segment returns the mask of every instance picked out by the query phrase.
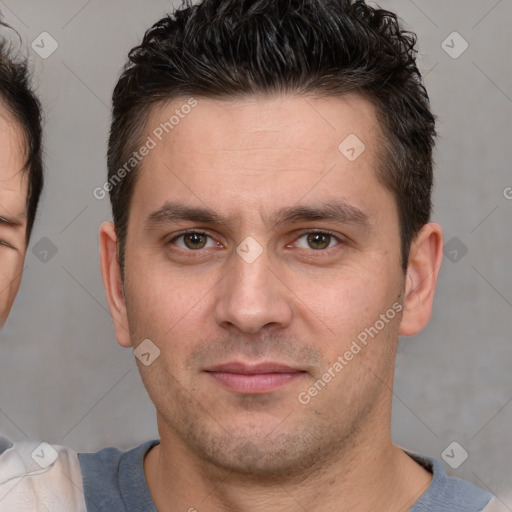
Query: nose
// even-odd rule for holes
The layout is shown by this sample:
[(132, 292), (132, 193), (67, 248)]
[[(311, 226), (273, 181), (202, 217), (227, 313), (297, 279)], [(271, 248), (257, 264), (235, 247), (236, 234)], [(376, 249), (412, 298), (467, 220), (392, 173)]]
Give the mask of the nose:
[(276, 270), (271, 268), (271, 260), (268, 256), (268, 251), (264, 250), (256, 259), (244, 257), (243, 252), (233, 254), (232, 268), (219, 285), (218, 296), (215, 309), (216, 322), (223, 328), (236, 329), (245, 333), (256, 333), (263, 328), (280, 329), (288, 326), (293, 316), (293, 310), (291, 301), (292, 293)]

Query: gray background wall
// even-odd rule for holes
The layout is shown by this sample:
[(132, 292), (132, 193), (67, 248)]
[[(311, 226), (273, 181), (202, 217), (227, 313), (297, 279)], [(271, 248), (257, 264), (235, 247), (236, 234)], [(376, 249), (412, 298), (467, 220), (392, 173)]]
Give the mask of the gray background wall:
[[(0, 431), (14, 439), (37, 438), (83, 450), (95, 450), (108, 444), (128, 448), (157, 435), (153, 408), (141, 384), (131, 351), (117, 347), (99, 273), (97, 233), (100, 223), (110, 217), (108, 199), (96, 200), (92, 191), (106, 181), (105, 155), (110, 95), (128, 50), (140, 41), (145, 29), (172, 8), (174, 2), (131, 0), (2, 0), (0, 10), (25, 39), (46, 113), (47, 185), (27, 258), (23, 283), (11, 317), (2, 335), (0, 367)], [(512, 508), (507, 489), (512, 482), (511, 462), (512, 384), (510, 335), (512, 310), (512, 188), (512, 142), (511, 1), (442, 0), (380, 1), (381, 6), (396, 11), (419, 37), (420, 64), (438, 121), (437, 172), (434, 219), (444, 227), (447, 245), (431, 324), (418, 336), (401, 340), (398, 358), (393, 416), (393, 437), (401, 446), (439, 458), (450, 442), (457, 441), (470, 456), (457, 470), (446, 467), (451, 473), (492, 489)], [(56, 51), (44, 60), (29, 46), (45, 30), (59, 43)], [(468, 42), (467, 50), (455, 59), (465, 43), (455, 35), (444, 41), (455, 30)]]

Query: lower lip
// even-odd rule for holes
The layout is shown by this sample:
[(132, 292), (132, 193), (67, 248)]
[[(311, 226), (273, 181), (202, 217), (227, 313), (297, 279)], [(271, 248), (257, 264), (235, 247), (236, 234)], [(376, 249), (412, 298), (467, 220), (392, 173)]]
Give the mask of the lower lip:
[(225, 372), (208, 372), (215, 380), (224, 386), (232, 390), (240, 393), (255, 394), (261, 394), (275, 391), (287, 384), (303, 376), (304, 372), (281, 372), (258, 374), (244, 374)]

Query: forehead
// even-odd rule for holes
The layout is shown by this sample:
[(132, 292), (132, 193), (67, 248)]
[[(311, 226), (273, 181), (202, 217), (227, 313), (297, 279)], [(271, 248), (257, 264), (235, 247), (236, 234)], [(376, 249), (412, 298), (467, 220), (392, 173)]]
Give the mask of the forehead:
[(227, 211), (237, 203), (246, 207), (258, 206), (258, 212), (267, 202), (270, 210), (278, 201), (282, 206), (298, 202), (303, 196), (314, 201), (320, 197), (349, 195), (355, 201), (370, 193), (370, 187), (381, 189), (379, 193), (386, 194), (377, 178), (376, 171), (379, 160), (378, 142), (381, 136), (374, 108), (368, 100), (356, 95), (323, 98), (303, 95), (281, 96), (253, 96), (241, 99), (224, 100), (201, 98), (182, 98), (154, 106), (150, 112), (146, 123), (143, 141), (152, 141), (152, 148), (142, 160), (134, 196), (142, 195), (143, 203), (150, 205), (168, 200), (168, 195), (186, 196), (196, 202), (206, 201)]
[(28, 187), (28, 174), (23, 170), (26, 154), (26, 147), (24, 135), (20, 126), (4, 108), (0, 107), (0, 215), (15, 220), (19, 220), (25, 217), (26, 211), (26, 202)]
[[(369, 142), (379, 130), (374, 107), (369, 101), (358, 95), (349, 94), (339, 97), (319, 97), (303, 95), (254, 95), (239, 99), (181, 98), (156, 105), (150, 110), (145, 129), (148, 134), (156, 134), (158, 145), (200, 149), (199, 156), (211, 149), (215, 151), (255, 152), (262, 150), (275, 153), (287, 149), (294, 149), (293, 157), (298, 152), (310, 152), (312, 157), (318, 156), (325, 150), (337, 150), (342, 137), (352, 133)], [(197, 106), (187, 106), (193, 101)]]

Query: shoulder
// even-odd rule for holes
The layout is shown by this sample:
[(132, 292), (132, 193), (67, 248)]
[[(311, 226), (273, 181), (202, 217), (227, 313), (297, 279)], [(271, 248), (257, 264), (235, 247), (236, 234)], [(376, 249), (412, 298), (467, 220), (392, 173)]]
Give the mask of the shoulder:
[(124, 510), (124, 503), (130, 503), (132, 510), (156, 511), (147, 486), (143, 466), (144, 457), (150, 448), (160, 441), (153, 440), (129, 450), (125, 451), (110, 447), (102, 449), (93, 453), (78, 453), (87, 510), (93, 512), (107, 510), (111, 511)]
[(81, 472), (76, 452), (68, 448), (35, 441), (25, 441), (12, 443), (5, 439), (0, 437), (0, 512), (25, 511), (85, 512), (85, 503), (83, 498)]
[(447, 475), (441, 461), (428, 457), (407, 453), (414, 459), (433, 473), (431, 484), (412, 508), (410, 512), (501, 512), (509, 509), (504, 508), (493, 494), (468, 481)]
[(84, 483), (87, 479), (94, 478), (95, 480), (110, 481), (114, 485), (120, 474), (133, 465), (140, 469), (145, 455), (150, 448), (160, 441), (153, 440), (126, 451), (111, 447), (104, 448), (96, 452), (88, 453), (79, 453), (78, 457), (82, 472)]

